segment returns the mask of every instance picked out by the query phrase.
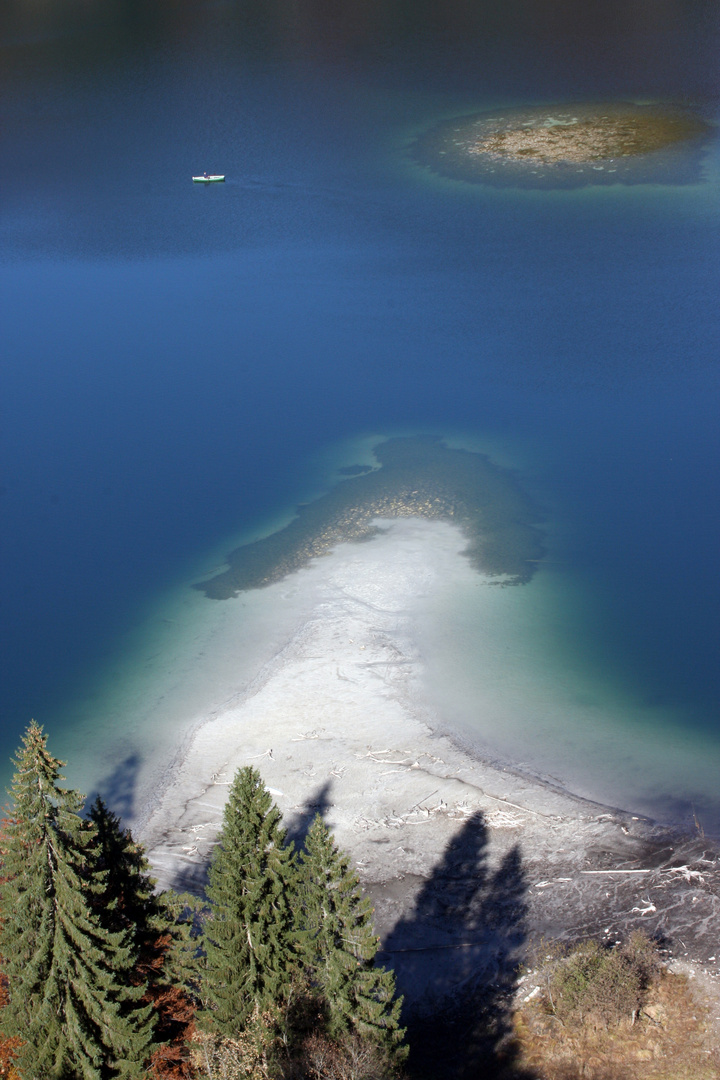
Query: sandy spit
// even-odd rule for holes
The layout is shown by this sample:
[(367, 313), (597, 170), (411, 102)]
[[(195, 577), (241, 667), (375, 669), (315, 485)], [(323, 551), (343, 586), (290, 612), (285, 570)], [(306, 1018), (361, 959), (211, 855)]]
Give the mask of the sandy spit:
[(420, 603), (444, 576), (467, 571), (462, 534), (449, 524), (408, 519), (380, 522), (384, 532), (366, 544), (344, 544), (282, 584), (300, 594), (295, 621), (277, 654), (240, 687), (227, 707), (196, 719), (194, 730), (136, 824), (161, 887), (201, 889), (221, 818), (228, 783), (239, 766), (258, 767), (293, 836), (300, 837), (316, 812), (322, 812), (341, 846), (349, 852), (375, 905), (377, 930), (402, 989), (418, 1007), (459, 991), (469, 972), (493, 974), (531, 938), (595, 934), (614, 941), (634, 925), (664, 936), (671, 956), (701, 964), (710, 977), (720, 974), (715, 958), (720, 926), (720, 859), (702, 837), (676, 835), (644, 819), (579, 799), (501, 763), (485, 760), (442, 728), (442, 718), (428, 710), (423, 688), (423, 661), (415, 643), (414, 627)]

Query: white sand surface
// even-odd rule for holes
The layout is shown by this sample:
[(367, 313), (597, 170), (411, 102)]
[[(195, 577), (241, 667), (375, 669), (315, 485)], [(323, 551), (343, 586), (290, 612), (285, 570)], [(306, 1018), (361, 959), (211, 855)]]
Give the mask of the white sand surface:
[[(224, 789), (238, 767), (251, 763), (259, 769), (290, 825), (314, 803), (322, 803), (340, 843), (350, 848), (359, 862), (358, 842), (375, 828), (408, 816), (430, 820), (420, 807), (441, 805), (438, 783), (461, 818), (476, 806), (459, 807), (469, 796), (455, 776), (457, 761), (446, 779), (438, 779), (443, 763), (424, 700), (421, 659), (414, 645), (413, 623), (426, 598), (442, 579), (460, 573), (478, 579), (460, 554), (466, 542), (457, 529), (445, 524), (410, 519), (379, 523), (384, 532), (369, 543), (340, 545), (333, 553), (263, 593), (271, 607), (276, 599), (284, 626), (282, 645), (245, 684), (223, 690), (227, 705), (197, 719), (192, 739), (184, 750), (159, 804), (141, 816), (141, 830), (160, 878), (170, 880), (183, 866), (201, 861), (208, 852), (224, 799)], [(233, 629), (226, 625), (223, 649), (233, 649), (226, 637)]]
[[(135, 823), (161, 885), (200, 890), (220, 822), (228, 785), (239, 766), (257, 766), (292, 832), (300, 834), (319, 809), (342, 847), (349, 851), (375, 904), (377, 925), (403, 988), (418, 997), (454, 992), (466, 976), (468, 964), (492, 966), (526, 933), (598, 933), (610, 939), (636, 923), (683, 940), (677, 955), (715, 956), (720, 906), (717, 859), (699, 839), (673, 837), (648, 821), (583, 800), (504, 765), (482, 760), (442, 729), (442, 718), (429, 707), (416, 627), (434, 590), (451, 578), (477, 587), (478, 577), (461, 554), (465, 541), (456, 527), (409, 518), (379, 523), (385, 531), (367, 544), (346, 544), (261, 594), (263, 612), (277, 611), (274, 652), (258, 652), (254, 671), (239, 652), (248, 641), (248, 615), (235, 600), (222, 604), (223, 635), (214, 632), (215, 651), (174, 681), (162, 709), (198, 701), (197, 684), (208, 688), (208, 670), (216, 674), (206, 710), (184, 718), (187, 734), (170, 769), (163, 774), (144, 770), (144, 803)], [(495, 932), (479, 946), (470, 911), (490, 909)], [(438, 981), (437, 959), (461, 948), (462, 970), (450, 966)], [(444, 907), (436, 898), (461, 882), (462, 903)], [(465, 938), (472, 932), (475, 943), (469, 952)], [(237, 679), (233, 681), (233, 654), (237, 654)], [(689, 867), (695, 876), (686, 877), (677, 867)]]

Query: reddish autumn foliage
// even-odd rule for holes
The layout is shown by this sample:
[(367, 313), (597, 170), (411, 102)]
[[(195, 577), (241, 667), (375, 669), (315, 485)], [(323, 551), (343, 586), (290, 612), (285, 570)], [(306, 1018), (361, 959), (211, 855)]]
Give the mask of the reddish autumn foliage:
[(171, 934), (163, 934), (156, 939), (153, 950), (146, 950), (137, 971), (148, 985), (144, 1000), (153, 1004), (157, 1019), (154, 1037), (163, 1044), (153, 1053), (149, 1074), (155, 1080), (191, 1080), (195, 1075), (190, 1058), (190, 1040), (195, 1030), (195, 1004), (182, 987), (163, 984), (162, 972), (171, 944)]
[[(20, 1040), (16, 1038), (7, 1038), (0, 1035), (0, 1076), (5, 1080), (20, 1080), (12, 1062), (20, 1045)], [(8, 995), (7, 978), (0, 973), (0, 1009), (4, 1007), (7, 1001)]]

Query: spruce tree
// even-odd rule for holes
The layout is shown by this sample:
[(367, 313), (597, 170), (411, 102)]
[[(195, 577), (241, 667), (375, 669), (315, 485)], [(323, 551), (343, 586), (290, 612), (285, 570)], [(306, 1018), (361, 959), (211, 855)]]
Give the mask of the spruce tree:
[(11, 791), (15, 809), (5, 831), (1, 896), (0, 954), (8, 981), (9, 1000), (0, 1017), (1, 1030), (7, 1037), (20, 1036), (22, 1043), (16, 1065), (23, 1080), (139, 1080), (151, 1050), (152, 1030), (151, 1008), (140, 1003), (145, 987), (130, 985), (136, 957), (130, 932), (104, 929), (92, 904), (103, 888), (104, 872), (97, 870), (95, 855), (96, 828), (80, 816), (84, 797), (60, 786), (62, 763), (47, 751), (47, 737), (35, 722), (28, 729), (15, 762), (16, 768)]
[(96, 865), (103, 872), (102, 887), (92, 903), (104, 928), (111, 931), (130, 930), (133, 934), (137, 956), (138, 982), (147, 981), (150, 991), (156, 983), (169, 981), (193, 990), (199, 976), (196, 945), (191, 936), (191, 927), (199, 901), (190, 895), (155, 891), (156, 883), (142, 845), (135, 841), (131, 833), (98, 795), (89, 812), (89, 818), (96, 830), (94, 845)]
[(145, 986), (144, 1001), (152, 1004), (156, 1022), (154, 1034), (156, 1045), (152, 1060), (154, 1075), (178, 1078), (189, 1077), (192, 1073), (188, 1040), (194, 1028), (195, 1008), (194, 995), (199, 974), (196, 945), (191, 936), (193, 917), (198, 902), (194, 897), (180, 896), (172, 891), (157, 893), (143, 847), (133, 839), (132, 834), (98, 796), (91, 807), (89, 817), (96, 829), (95, 854), (97, 865), (104, 873), (101, 891), (94, 897), (94, 907), (104, 928), (111, 931), (129, 930), (133, 935), (137, 962), (132, 978), (133, 984)]
[(299, 877), (303, 911), (308, 939), (306, 946), (308, 972), (313, 983), (322, 995), (328, 1018), (328, 1034), (333, 1038), (350, 1031), (380, 1043), (396, 1061), (406, 1055), (400, 1045), (405, 1033), (399, 1026), (402, 999), (395, 999), (395, 981), (393, 971), (374, 966), (379, 943), (372, 926), (372, 907), (362, 893), (357, 873), (351, 868), (348, 856), (339, 850), (321, 816), (317, 815), (306, 838), (305, 849), (300, 855)]
[(255, 1011), (280, 1006), (290, 997), (297, 971), (300, 947), (293, 908), (296, 872), (292, 847), (286, 846), (285, 831), (280, 824), (281, 815), (256, 770), (247, 766), (236, 773), (224, 811), (222, 827), (210, 867), (207, 895), (212, 907), (205, 935), (206, 962), (202, 994), (208, 1009), (203, 1023), (226, 1038), (235, 1038)]
[(149, 865), (142, 846), (134, 841), (129, 829), (125, 828), (116, 814), (109, 809), (101, 797), (97, 796), (88, 813), (88, 818), (95, 828), (94, 846), (97, 869), (103, 872), (102, 887), (94, 902), (106, 928), (113, 931), (129, 928), (133, 929), (139, 946), (158, 935), (165, 927), (160, 897), (155, 894)]

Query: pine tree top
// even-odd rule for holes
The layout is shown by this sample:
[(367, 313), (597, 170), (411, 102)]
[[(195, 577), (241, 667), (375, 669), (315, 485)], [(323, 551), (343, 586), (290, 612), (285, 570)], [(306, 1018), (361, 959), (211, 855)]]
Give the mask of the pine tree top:
[(50, 754), (47, 748), (47, 737), (42, 727), (33, 720), (22, 738), (21, 746), (13, 760), (15, 770), (9, 792), (16, 806), (23, 803), (33, 795), (52, 801), (67, 792), (58, 785), (65, 779), (60, 774), (66, 763)]

